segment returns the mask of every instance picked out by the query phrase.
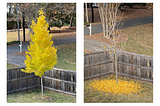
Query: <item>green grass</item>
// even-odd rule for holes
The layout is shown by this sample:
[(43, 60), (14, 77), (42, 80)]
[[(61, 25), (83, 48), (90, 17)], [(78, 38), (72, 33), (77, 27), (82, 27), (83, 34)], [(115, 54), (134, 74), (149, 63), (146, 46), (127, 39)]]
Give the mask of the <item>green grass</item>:
[(15, 66), (11, 64), (8, 64), (7, 62), (7, 69), (15, 68)]
[[(140, 96), (136, 94), (131, 95), (133, 96), (121, 95), (117, 95), (119, 94), (114, 95), (113, 93), (108, 93), (108, 95), (105, 95), (105, 93), (102, 93), (96, 90), (91, 87), (90, 86), (88, 90), (88, 86), (90, 83), (89, 81), (85, 81), (84, 84), (84, 102), (87, 103), (146, 103), (150, 102), (148, 103), (153, 103), (153, 85), (152, 83), (142, 82), (138, 81), (140, 84), (144, 86), (144, 91), (143, 89), (142, 94), (147, 95), (145, 96)], [(122, 79), (120, 76), (119, 79), (124, 80), (130, 81), (130, 79)], [(110, 77), (106, 77), (107, 79)]]
[(69, 70), (76, 71), (76, 43), (70, 43), (72, 44), (68, 44), (57, 46), (58, 51), (57, 49), (57, 59), (58, 61), (56, 65), (54, 66), (57, 68), (59, 68)]
[(76, 97), (74, 96), (65, 95), (60, 93), (53, 92), (45, 90), (44, 91), (44, 97), (42, 100), (41, 96), (42, 98), (41, 90), (33, 90), (35, 91), (30, 91), (25, 93), (23, 92), (24, 93), (19, 93), (11, 94), (7, 95), (7, 103), (75, 103), (76, 101)]
[(90, 23), (88, 22), (84, 22), (84, 25), (90, 25)]
[(139, 26), (127, 28), (123, 29), (123, 31), (127, 36), (128, 34), (128, 40), (126, 41), (126, 45), (125, 49), (126, 51), (135, 53), (140, 54), (148, 55), (153, 56), (153, 23), (150, 24), (140, 25)]
[(7, 42), (7, 45), (16, 44), (20, 43), (20, 41), (10, 41), (12, 42)]

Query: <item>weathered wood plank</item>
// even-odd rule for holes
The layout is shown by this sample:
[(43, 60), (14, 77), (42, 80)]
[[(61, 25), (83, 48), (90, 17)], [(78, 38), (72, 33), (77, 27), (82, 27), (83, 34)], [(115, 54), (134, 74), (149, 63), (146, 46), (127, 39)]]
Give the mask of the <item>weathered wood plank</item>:
[(68, 94), (71, 95), (75, 95), (73, 96), (77, 95), (75, 93), (67, 92), (60, 90), (59, 90), (52, 88), (44, 86), (44, 88), (49, 90), (56, 91), (62, 93)]

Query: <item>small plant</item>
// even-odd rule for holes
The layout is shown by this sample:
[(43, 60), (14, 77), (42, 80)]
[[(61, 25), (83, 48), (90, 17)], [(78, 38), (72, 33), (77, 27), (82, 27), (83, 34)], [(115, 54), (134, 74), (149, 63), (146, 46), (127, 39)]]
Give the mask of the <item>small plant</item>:
[(89, 25), (91, 23), (87, 22), (84, 22), (84, 25)]
[(31, 27), (33, 31), (33, 33), (31, 33), (31, 39), (30, 46), (28, 48), (29, 52), (26, 52), (26, 60), (24, 61), (26, 66), (25, 70), (22, 69), (23, 72), (30, 73), (34, 72), (36, 76), (37, 76), (41, 77), (41, 81), (42, 97), (43, 99), (43, 89), (42, 76), (43, 76), (45, 71), (50, 70), (54, 67), (53, 66), (57, 63), (57, 53), (56, 55), (57, 50), (56, 48), (51, 45), (53, 45), (53, 41), (51, 41), (52, 37), (52, 35), (49, 35), (49, 31), (47, 30), (49, 26), (45, 19), (45, 17), (42, 9), (40, 10), (39, 11), (39, 17), (36, 19), (38, 20), (36, 24), (33, 20)]

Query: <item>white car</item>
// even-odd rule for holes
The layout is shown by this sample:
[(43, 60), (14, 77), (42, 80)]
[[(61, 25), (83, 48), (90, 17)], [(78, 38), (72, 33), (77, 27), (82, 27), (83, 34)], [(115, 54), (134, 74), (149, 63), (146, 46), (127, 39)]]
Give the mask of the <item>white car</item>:
[(98, 6), (98, 4), (97, 3), (93, 3), (92, 6), (93, 7), (97, 8)]

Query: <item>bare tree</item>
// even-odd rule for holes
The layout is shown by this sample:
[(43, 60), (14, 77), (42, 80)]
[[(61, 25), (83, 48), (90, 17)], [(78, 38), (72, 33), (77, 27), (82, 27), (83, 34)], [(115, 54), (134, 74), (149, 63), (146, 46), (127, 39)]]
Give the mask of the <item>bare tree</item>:
[[(122, 34), (121, 30), (119, 30), (123, 24), (122, 22), (121, 25), (119, 21), (121, 20), (122, 16), (118, 18), (117, 17), (118, 8), (120, 4), (121, 3), (99, 3), (98, 6), (101, 20), (103, 29), (103, 37), (107, 38), (108, 40), (109, 38), (110, 44), (108, 48), (104, 47), (105, 51), (107, 50), (109, 53), (112, 59), (113, 61), (114, 59), (116, 74), (116, 83), (118, 84), (117, 64), (117, 60), (119, 56), (120, 56), (122, 52), (118, 52), (117, 49), (117, 45), (119, 41), (119, 39)], [(120, 46), (119, 51), (120, 51), (125, 45), (121, 45), (121, 48)]]
[(86, 21), (89, 22), (88, 19), (88, 12), (87, 3), (85, 3), (86, 11)]
[(72, 25), (73, 20), (76, 8), (76, 6), (74, 4), (72, 8), (73, 9), (70, 16), (71, 17), (70, 22), (70, 23), (69, 27), (73, 26)]
[(115, 27), (117, 26), (117, 22), (120, 21), (121, 19), (120, 17), (118, 21), (117, 15), (118, 9), (118, 8), (120, 4), (121, 3), (98, 3), (98, 7), (101, 21), (103, 29), (103, 36), (107, 38), (111, 38), (109, 37), (114, 36)]

